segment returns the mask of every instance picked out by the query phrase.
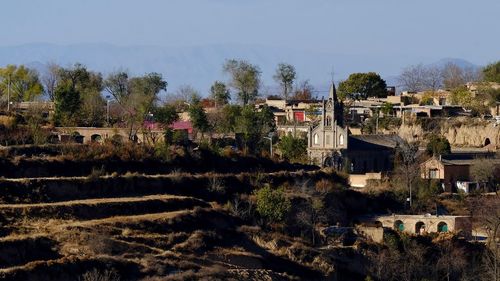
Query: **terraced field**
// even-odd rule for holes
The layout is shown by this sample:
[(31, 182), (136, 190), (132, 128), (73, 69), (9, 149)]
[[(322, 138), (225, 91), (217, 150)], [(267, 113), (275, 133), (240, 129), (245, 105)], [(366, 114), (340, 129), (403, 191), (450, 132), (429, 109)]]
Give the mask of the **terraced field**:
[(273, 173), (203, 174), (194, 175), (173, 173), (153, 176), (141, 175), (61, 177), (27, 178), (4, 178), (0, 180), (0, 280), (119, 280), (239, 280), (265, 280), (322, 279), (326, 273), (306, 266), (307, 262), (294, 257), (293, 248), (299, 242), (284, 237), (279, 246), (259, 233), (258, 227), (248, 225), (221, 206), (237, 193), (249, 193), (260, 180), (280, 184), (305, 179), (319, 180), (329, 175), (319, 171), (301, 172), (282, 171)]

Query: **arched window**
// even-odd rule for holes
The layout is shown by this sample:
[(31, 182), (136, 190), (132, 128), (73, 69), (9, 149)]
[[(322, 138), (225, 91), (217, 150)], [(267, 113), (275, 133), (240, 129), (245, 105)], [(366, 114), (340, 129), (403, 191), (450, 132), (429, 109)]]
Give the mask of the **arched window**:
[(93, 134), (91, 137), (91, 142), (101, 142), (102, 140), (102, 139), (101, 135), (97, 134)]
[(326, 119), (326, 126), (331, 126), (332, 122), (332, 120), (330, 116), (327, 116)]
[(394, 229), (398, 231), (404, 231), (405, 227), (404, 228), (404, 223), (400, 220), (396, 220), (394, 224)]
[(489, 138), (486, 138), (484, 144), (484, 146), (487, 146), (491, 144), (491, 142)]
[(424, 233), (426, 228), (425, 223), (424, 223), (420, 221), (416, 223), (415, 228), (415, 234), (422, 234)]
[(319, 144), (319, 138), (318, 134), (314, 134), (314, 144), (317, 145)]
[(437, 230), (438, 228), (438, 232), (448, 232), (448, 225), (444, 222), (440, 222), (438, 225)]
[(344, 136), (341, 134), (340, 133), (339, 140), (339, 145), (344, 145)]

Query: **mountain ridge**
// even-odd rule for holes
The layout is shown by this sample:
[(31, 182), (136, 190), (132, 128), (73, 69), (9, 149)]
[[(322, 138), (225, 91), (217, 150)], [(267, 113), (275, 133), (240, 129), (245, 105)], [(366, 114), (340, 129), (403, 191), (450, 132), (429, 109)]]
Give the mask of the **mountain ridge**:
[[(0, 66), (11, 64), (26, 64), (43, 73), (45, 64), (53, 62), (66, 67), (78, 62), (94, 70), (101, 72), (105, 75), (111, 72), (119, 70), (127, 70), (133, 75), (139, 75), (150, 72), (157, 72), (162, 74), (169, 83), (169, 92), (177, 90), (180, 86), (188, 84), (199, 90), (205, 96), (214, 80), (227, 81), (228, 77), (222, 73), (222, 66), (225, 60), (233, 58), (246, 60), (259, 66), (262, 72), (263, 83), (271, 91), (275, 91), (276, 85), (272, 78), (277, 64), (281, 62), (288, 62), (296, 67), (299, 81), (309, 79), (319, 92), (327, 91), (330, 82), (333, 68), (336, 82), (347, 78), (350, 73), (372, 71), (380, 73), (392, 86), (395, 82), (394, 77), (403, 67), (420, 62), (415, 59), (400, 57), (396, 58), (383, 55), (375, 57), (369, 55), (328, 53), (317, 51), (295, 49), (291, 47), (282, 47), (258, 45), (228, 44), (201, 45), (180, 47), (143, 45), (122, 46), (106, 43), (86, 43), (66, 45), (59, 45), (41, 42), (12, 46), (0, 46)], [(442, 64), (446, 61), (458, 61), (459, 65), (476, 66), (466, 60), (455, 58), (447, 58), (439, 60), (427, 58), (428, 65), (438, 63)]]

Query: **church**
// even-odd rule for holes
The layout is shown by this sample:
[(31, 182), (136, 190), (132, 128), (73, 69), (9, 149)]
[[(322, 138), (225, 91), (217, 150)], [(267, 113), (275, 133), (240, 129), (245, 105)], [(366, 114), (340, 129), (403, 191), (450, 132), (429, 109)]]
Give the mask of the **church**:
[(343, 120), (343, 104), (338, 99), (335, 86), (332, 82), (327, 100), (323, 99), (322, 102), (320, 123), (316, 126), (309, 129), (308, 136), (308, 156), (312, 163), (322, 166), (333, 166), (340, 169), (342, 165), (341, 160), (341, 150), (347, 149), (348, 145), (348, 129), (344, 127)]
[(320, 123), (308, 128), (308, 147), (307, 152), (311, 163), (324, 167), (330, 167), (353, 174), (380, 173), (392, 171), (396, 148), (402, 140), (398, 135), (362, 135), (354, 136), (349, 134), (349, 128), (345, 126), (344, 117), (344, 106), (342, 102), (338, 100), (336, 89), (332, 82), (329, 93), (328, 99), (322, 101)]

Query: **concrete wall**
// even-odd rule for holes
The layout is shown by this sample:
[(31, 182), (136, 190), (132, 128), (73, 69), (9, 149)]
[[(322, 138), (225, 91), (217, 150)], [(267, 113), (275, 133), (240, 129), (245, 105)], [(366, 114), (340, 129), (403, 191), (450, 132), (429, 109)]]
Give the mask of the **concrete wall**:
[[(83, 136), (83, 143), (91, 143), (93, 137), (100, 136), (101, 141), (118, 136), (119, 136), (125, 141), (129, 139), (129, 129), (125, 128), (104, 128), (82, 127), (56, 127), (55, 129), (58, 133), (63, 134), (68, 134), (70, 135), (76, 132), (82, 136)], [(163, 139), (163, 131), (151, 131), (151, 135), (155, 137), (158, 141)], [(140, 143), (145, 141), (144, 138), (145, 137), (140, 130), (137, 134), (137, 141)]]
[[(472, 230), (469, 217), (457, 216), (435, 216), (413, 215), (394, 215), (390, 216), (380, 216), (373, 219), (379, 222), (385, 227), (398, 230), (395, 226), (396, 221), (401, 221), (404, 225), (404, 231), (413, 234), (421, 234), (434, 232), (438, 232), (438, 225), (441, 223), (446, 223), (449, 232), (463, 232), (464, 236), (470, 237)], [(422, 223), (426, 226), (419, 231), (418, 233), (416, 225)]]
[(380, 173), (367, 173), (365, 174), (350, 174), (349, 176), (349, 180), (350, 186), (355, 187), (361, 188), (366, 186), (368, 180), (381, 180), (382, 178), (382, 174)]
[(360, 235), (364, 236), (366, 238), (373, 240), (374, 242), (381, 243), (383, 242), (384, 234), (384, 229), (383, 227), (363, 226), (357, 226), (356, 229)]

